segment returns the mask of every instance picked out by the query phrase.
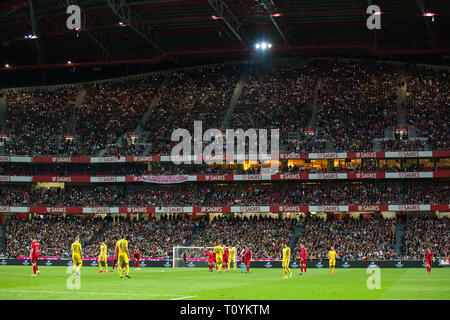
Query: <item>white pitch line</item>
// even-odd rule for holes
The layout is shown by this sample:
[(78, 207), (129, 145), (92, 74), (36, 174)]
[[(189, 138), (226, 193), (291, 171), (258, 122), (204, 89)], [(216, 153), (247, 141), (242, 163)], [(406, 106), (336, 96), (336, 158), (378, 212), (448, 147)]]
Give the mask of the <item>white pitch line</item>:
[(183, 297), (171, 299), (169, 300), (180, 300), (184, 299), (198, 297), (196, 296), (187, 296)]
[(81, 294), (79, 295), (86, 294), (102, 295), (123, 296), (165, 296), (170, 297), (177, 296), (177, 294), (169, 294), (171, 295), (163, 294), (131, 293), (116, 293), (94, 292), (83, 292), (78, 290), (68, 291), (54, 291), (32, 290), (25, 290), (5, 289), (0, 289), (0, 292), (12, 292), (25, 293), (29, 292), (36, 293), (60, 294)]

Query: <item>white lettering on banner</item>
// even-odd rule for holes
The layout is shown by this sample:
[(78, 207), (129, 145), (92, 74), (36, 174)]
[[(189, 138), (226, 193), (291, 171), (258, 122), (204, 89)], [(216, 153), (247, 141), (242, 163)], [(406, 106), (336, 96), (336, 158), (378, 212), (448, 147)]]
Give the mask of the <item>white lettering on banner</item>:
[(250, 174), (252, 175), (242, 175), (242, 180), (263, 180), (263, 179), (262, 175), (254, 174)]
[(282, 212), (299, 212), (301, 211), (301, 207), (299, 206), (279, 206), (279, 211)]
[(71, 177), (52, 177), (52, 181), (55, 182), (70, 182), (72, 181)]
[(12, 158), (8, 156), (0, 156), (0, 162), (11, 162)]
[(169, 184), (174, 183), (182, 183), (188, 181), (189, 177), (188, 175), (165, 175), (157, 176), (149, 175), (147, 176), (142, 176), (140, 177), (140, 181), (151, 183)]
[(147, 208), (145, 207), (127, 207), (127, 212), (130, 213), (140, 213), (147, 212)]
[(11, 181), (11, 177), (9, 176), (0, 176), (0, 181), (4, 182), (6, 181), (10, 182), (8, 181)]
[(0, 206), (0, 212), (4, 212), (4, 213), (8, 212), (12, 212), (10, 207), (8, 206)]
[(70, 157), (52, 157), (52, 162), (72, 162), (72, 158)]
[(356, 178), (360, 179), (364, 179), (368, 178), (372, 179), (373, 178), (377, 178), (377, 173), (356, 173)]
[(378, 205), (364, 205), (362, 206), (358, 206), (358, 211), (378, 211), (380, 210), (380, 206)]
[(65, 213), (67, 212), (67, 208), (65, 207), (47, 207), (46, 210), (48, 213)]
[(226, 180), (226, 177), (223, 175), (207, 175), (206, 177), (205, 175), (205, 180), (210, 181), (222, 181)]
[(138, 162), (151, 162), (153, 158), (152, 156), (134, 156), (133, 159), (133, 161)]
[(201, 210), (201, 212), (207, 213), (212, 212), (223, 212), (223, 208), (221, 207), (202, 207)]
[(335, 158), (337, 157), (337, 153), (311, 153), (310, 155), (309, 153), (309, 158), (312, 159), (316, 158), (320, 159), (329, 158)]
[(376, 158), (376, 152), (362, 152), (360, 153), (356, 153), (356, 158)]
[(292, 180), (301, 179), (301, 174), (280, 174), (280, 179), (283, 180)]

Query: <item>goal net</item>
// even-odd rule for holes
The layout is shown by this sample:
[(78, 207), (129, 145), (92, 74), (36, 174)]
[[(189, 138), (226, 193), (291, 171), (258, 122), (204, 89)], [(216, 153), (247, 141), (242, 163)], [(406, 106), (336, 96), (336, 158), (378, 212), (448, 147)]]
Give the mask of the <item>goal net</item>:
[[(205, 249), (211, 252), (214, 247), (186, 247), (181, 246), (177, 247), (173, 247), (173, 268), (185, 267), (189, 265), (189, 261), (205, 261), (207, 264), (206, 256), (204, 252)], [(236, 259), (236, 249), (234, 254)]]

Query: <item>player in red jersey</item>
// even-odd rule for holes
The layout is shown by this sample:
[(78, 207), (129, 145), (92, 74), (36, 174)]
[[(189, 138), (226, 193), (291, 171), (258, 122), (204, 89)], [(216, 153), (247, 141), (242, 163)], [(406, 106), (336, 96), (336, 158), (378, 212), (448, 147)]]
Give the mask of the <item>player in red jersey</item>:
[(216, 253), (215, 253), (211, 251), (212, 260), (211, 261), (213, 265), (213, 267), (216, 263)]
[(226, 271), (227, 271), (228, 267), (229, 253), (229, 249), (227, 248), (224, 249), (223, 260), (223, 270)]
[(250, 249), (246, 249), (244, 252), (244, 264), (246, 267), (246, 272), (249, 273), (251, 259), (252, 253)]
[(114, 268), (118, 260), (119, 248), (116, 246), (115, 252), (114, 259), (112, 267), (112, 271), (114, 271)]
[(303, 275), (303, 269), (306, 275), (306, 265), (307, 255), (307, 251), (303, 244), (301, 244), (300, 255), (300, 267), (301, 271), (300, 275)]
[(135, 270), (140, 270), (140, 264), (141, 254), (138, 248), (135, 253), (134, 251), (133, 258), (134, 256), (134, 260)]
[(31, 247), (30, 251), (30, 255), (31, 263), (33, 267), (33, 275), (31, 276), (35, 276), (39, 274), (40, 272), (38, 269), (37, 265), (37, 261), (39, 256), (40, 250), (41, 248), (39, 242), (36, 241), (36, 239), (32, 239)]
[(429, 247), (425, 253), (424, 258), (424, 262), (426, 262), (427, 266), (427, 273), (430, 274), (432, 265), (432, 262), (435, 261), (434, 254), (431, 250)]
[(209, 271), (209, 272), (213, 272), (213, 265), (214, 267), (213, 258), (213, 254), (204, 248), (204, 253), (206, 257), (208, 265)]

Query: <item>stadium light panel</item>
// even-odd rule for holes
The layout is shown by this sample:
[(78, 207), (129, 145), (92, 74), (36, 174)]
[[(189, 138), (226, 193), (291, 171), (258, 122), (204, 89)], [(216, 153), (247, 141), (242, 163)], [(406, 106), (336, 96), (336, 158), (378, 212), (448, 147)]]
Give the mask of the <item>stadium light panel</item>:
[(10, 68), (10, 65), (8, 64), (3, 65), (6, 67), (4, 68)]
[(271, 15), (274, 17), (278, 17), (282, 15), (279, 13), (275, 13)]
[(255, 48), (261, 50), (265, 50), (272, 47), (272, 44), (264, 41), (262, 42), (260, 42), (255, 44)]

